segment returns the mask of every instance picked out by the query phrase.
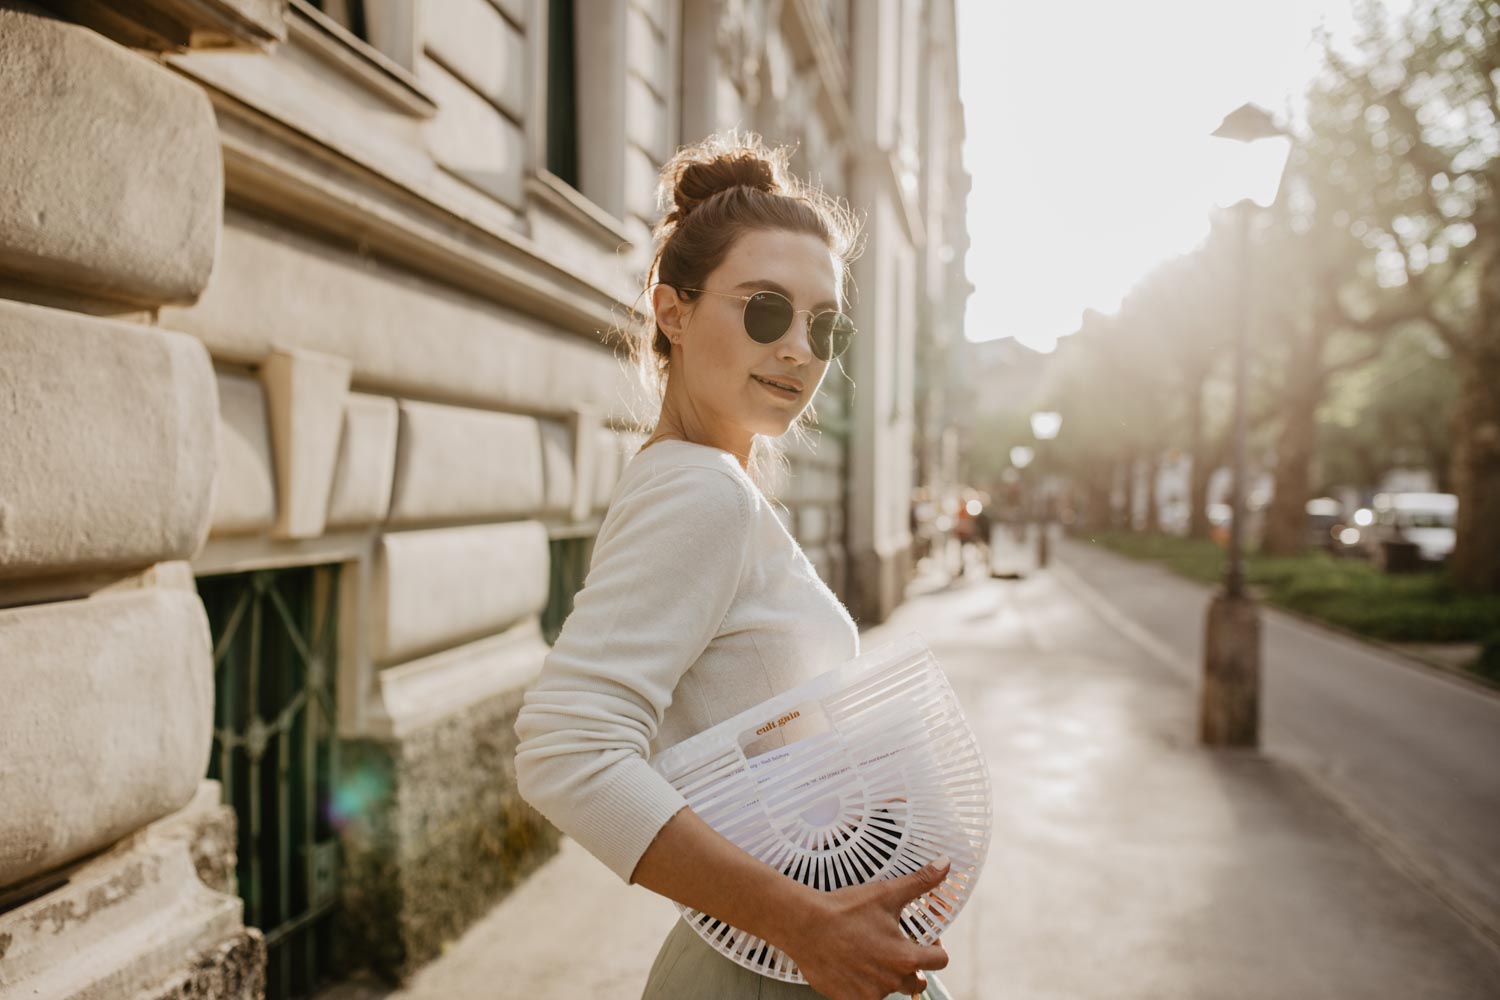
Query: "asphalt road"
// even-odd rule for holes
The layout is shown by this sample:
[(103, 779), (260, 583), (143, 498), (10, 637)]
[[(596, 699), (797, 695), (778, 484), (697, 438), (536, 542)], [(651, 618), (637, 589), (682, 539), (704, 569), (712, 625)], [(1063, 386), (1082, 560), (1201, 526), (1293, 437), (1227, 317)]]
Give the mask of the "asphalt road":
[[(1388, 857), (1434, 891), (1492, 942), (1500, 945), (1500, 696), (1397, 655), (1269, 609), (1262, 609), (1262, 746), (1266, 753), (1293, 762), (1323, 787)], [(1058, 575), (1107, 618), (1112, 608), (1125, 631), (1194, 685), (1199, 677), (1204, 623), (1211, 589), (1183, 579), (1155, 565), (1130, 560), (1079, 542), (1062, 541), (1053, 548), (1063, 566)]]

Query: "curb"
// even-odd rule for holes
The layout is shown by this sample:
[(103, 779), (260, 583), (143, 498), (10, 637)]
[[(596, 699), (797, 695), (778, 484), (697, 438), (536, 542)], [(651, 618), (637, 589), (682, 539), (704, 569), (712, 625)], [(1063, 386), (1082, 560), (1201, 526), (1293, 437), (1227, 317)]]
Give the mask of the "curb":
[(1347, 628), (1274, 603), (1262, 602), (1266, 608), (1315, 628), (1374, 647), (1421, 669), (1462, 682), (1484, 695), (1500, 699), (1500, 681), (1493, 680), (1462, 667), (1458, 667), (1437, 659), (1424, 657), (1391, 642), (1366, 636)]
[[(1350, 629), (1280, 605), (1255, 595), (1258, 602), (1263, 608), (1291, 619), (1300, 624), (1378, 649), (1408, 665), (1438, 677), (1454, 681), (1486, 697), (1500, 699), (1500, 681), (1490, 679), (1465, 668), (1457, 667), (1439, 660), (1420, 656), (1392, 642), (1367, 636)], [(1075, 544), (1092, 546), (1107, 554), (1139, 564), (1155, 566), (1178, 579), (1202, 587), (1212, 586), (1194, 578), (1186, 576), (1155, 560), (1133, 557), (1094, 543), (1077, 542), (1069, 538)]]

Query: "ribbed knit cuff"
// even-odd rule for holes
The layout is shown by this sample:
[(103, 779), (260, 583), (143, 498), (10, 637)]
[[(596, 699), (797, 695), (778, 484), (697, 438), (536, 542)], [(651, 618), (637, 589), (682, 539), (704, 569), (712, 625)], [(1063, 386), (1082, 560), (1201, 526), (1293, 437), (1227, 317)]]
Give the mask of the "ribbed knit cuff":
[(580, 824), (573, 834), (576, 840), (597, 857), (623, 881), (628, 882), (639, 860), (666, 822), (687, 804), (685, 797), (643, 759), (631, 758), (616, 763), (609, 771), (609, 782), (592, 793), (579, 813)]

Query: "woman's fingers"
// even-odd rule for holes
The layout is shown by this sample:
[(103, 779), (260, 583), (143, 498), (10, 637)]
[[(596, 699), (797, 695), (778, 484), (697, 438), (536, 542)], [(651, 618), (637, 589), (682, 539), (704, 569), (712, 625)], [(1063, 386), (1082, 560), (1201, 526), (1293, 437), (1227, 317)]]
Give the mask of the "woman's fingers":
[(927, 988), (926, 978), (917, 973), (904, 977), (896, 992), (906, 996), (917, 997)]
[(939, 944), (934, 946), (917, 947), (913, 955), (912, 964), (919, 970), (942, 971), (949, 963), (949, 957), (945, 949)]
[(943, 856), (913, 873), (888, 881), (887, 900), (895, 905), (898, 911), (908, 903), (938, 887), (947, 876), (951, 866), (951, 861), (947, 856)]
[(784, 944), (815, 990), (831, 997), (856, 996), (877, 982), (885, 989), (909, 995), (921, 994), (928, 986), (923, 970), (945, 969), (950, 959), (940, 942), (925, 946), (916, 943), (902, 930), (896, 918), (907, 904), (937, 889), (950, 874), (951, 859), (945, 857), (899, 878), (837, 890), (826, 898), (831, 905), (826, 919), (809, 922), (799, 940)]

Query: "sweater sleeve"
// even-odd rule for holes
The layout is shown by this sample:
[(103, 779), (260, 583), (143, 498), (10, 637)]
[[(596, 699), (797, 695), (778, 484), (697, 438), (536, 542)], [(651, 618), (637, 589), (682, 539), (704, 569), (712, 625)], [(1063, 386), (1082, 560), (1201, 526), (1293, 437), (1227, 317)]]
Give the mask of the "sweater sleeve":
[(515, 761), (518, 790), (535, 808), (627, 882), (660, 828), (687, 804), (683, 796), (647, 764), (649, 748), (680, 679), (716, 635), (732, 603), (748, 558), (751, 518), (746, 487), (727, 470), (678, 464), (652, 476), (641, 488), (621, 496), (611, 531), (597, 544), (586, 579), (533, 687), (526, 693), (514, 727), (519, 740)]

